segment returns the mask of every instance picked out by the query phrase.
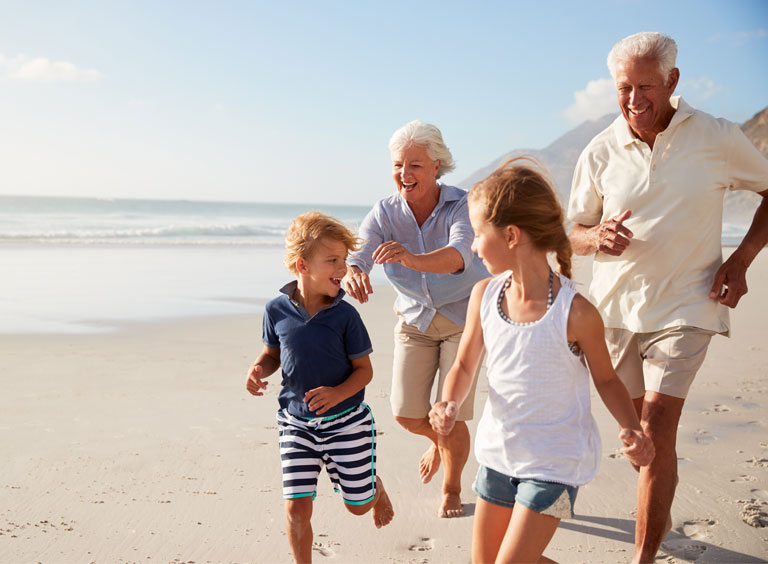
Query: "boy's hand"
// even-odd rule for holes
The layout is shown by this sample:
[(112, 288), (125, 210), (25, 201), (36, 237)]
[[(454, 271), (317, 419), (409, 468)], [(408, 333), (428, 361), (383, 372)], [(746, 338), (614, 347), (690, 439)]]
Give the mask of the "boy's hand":
[(651, 463), (655, 455), (655, 448), (650, 438), (641, 432), (624, 428), (619, 432), (619, 438), (625, 446), (620, 450), (634, 466), (646, 466)]
[(429, 420), (431, 425), (435, 432), (442, 435), (448, 435), (452, 430), (455, 424), (458, 413), (458, 404), (454, 401), (442, 401), (434, 404), (429, 413)]
[(263, 368), (258, 364), (254, 364), (249, 370), (246, 386), (247, 390), (254, 396), (260, 396), (264, 395), (262, 390), (266, 390), (268, 383), (264, 381)]
[(345, 399), (346, 398), (340, 396), (339, 392), (333, 387), (327, 387), (323, 386), (310, 390), (305, 393), (304, 402), (308, 404), (309, 409), (319, 415), (326, 413), (327, 411)]

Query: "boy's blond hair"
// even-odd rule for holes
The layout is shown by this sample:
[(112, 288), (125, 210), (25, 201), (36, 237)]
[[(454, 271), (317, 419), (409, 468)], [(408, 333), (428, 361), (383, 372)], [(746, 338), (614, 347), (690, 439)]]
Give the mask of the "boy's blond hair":
[(342, 242), (349, 251), (357, 251), (361, 246), (362, 242), (350, 229), (337, 219), (316, 211), (301, 214), (294, 219), (288, 229), (285, 240), (286, 251), (283, 264), (295, 275), (299, 275), (295, 265), (299, 258), (310, 259), (318, 241), (323, 238), (329, 238)]

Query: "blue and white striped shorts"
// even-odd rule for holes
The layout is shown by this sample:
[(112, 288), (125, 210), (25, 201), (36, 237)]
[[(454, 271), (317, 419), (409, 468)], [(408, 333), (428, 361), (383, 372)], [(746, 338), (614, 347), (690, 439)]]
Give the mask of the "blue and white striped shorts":
[(362, 403), (356, 407), (337, 415), (309, 420), (293, 416), (283, 409), (278, 411), (277, 416), (280, 437), (279, 442), (283, 476), (283, 498), (316, 497), (317, 481), (321, 469), (324, 464), (336, 492), (341, 491), (345, 504), (360, 505), (370, 502), (374, 498), (376, 478), (376, 436), (375, 423), (369, 407)]

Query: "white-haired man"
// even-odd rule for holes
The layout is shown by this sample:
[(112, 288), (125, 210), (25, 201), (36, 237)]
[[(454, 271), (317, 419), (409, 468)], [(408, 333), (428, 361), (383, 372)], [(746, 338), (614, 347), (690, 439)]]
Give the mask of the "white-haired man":
[[(590, 295), (604, 318), (608, 344), (617, 372), (630, 392), (643, 425), (657, 449), (653, 464), (639, 469), (634, 562), (652, 562), (671, 523), (670, 511), (677, 483), (676, 433), (686, 394), (704, 359), (711, 335), (729, 333), (728, 307), (735, 307), (747, 290), (745, 272), (759, 251), (768, 243), (768, 163), (734, 123), (695, 110), (678, 97), (671, 97), (681, 75), (675, 65), (677, 46), (671, 38), (660, 33), (638, 33), (616, 43), (608, 57), (608, 65), (615, 82), (622, 115), (591, 141), (580, 157), (574, 175), (568, 215), (574, 223), (570, 236), (576, 255), (596, 254)], [(727, 188), (756, 191), (763, 197), (745, 239), (723, 264), (721, 245), (723, 197)]]

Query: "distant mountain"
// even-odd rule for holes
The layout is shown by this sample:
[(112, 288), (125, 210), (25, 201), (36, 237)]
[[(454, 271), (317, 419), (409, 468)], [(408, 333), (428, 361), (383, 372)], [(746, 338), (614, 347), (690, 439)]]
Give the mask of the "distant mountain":
[[(539, 160), (547, 167), (550, 178), (564, 205), (568, 203), (573, 173), (577, 160), (584, 148), (595, 135), (607, 127), (619, 114), (614, 112), (595, 120), (587, 121), (566, 133), (544, 149), (519, 149), (511, 151), (499, 157), (486, 166), (476, 171), (457, 185), (467, 190), (476, 182), (485, 178), (499, 166), (511, 158), (524, 154), (533, 156)], [(725, 221), (735, 223), (749, 223), (760, 199), (756, 194), (744, 191), (736, 191), (726, 193), (724, 216)], [(741, 126), (745, 134), (768, 159), (768, 106)]]

